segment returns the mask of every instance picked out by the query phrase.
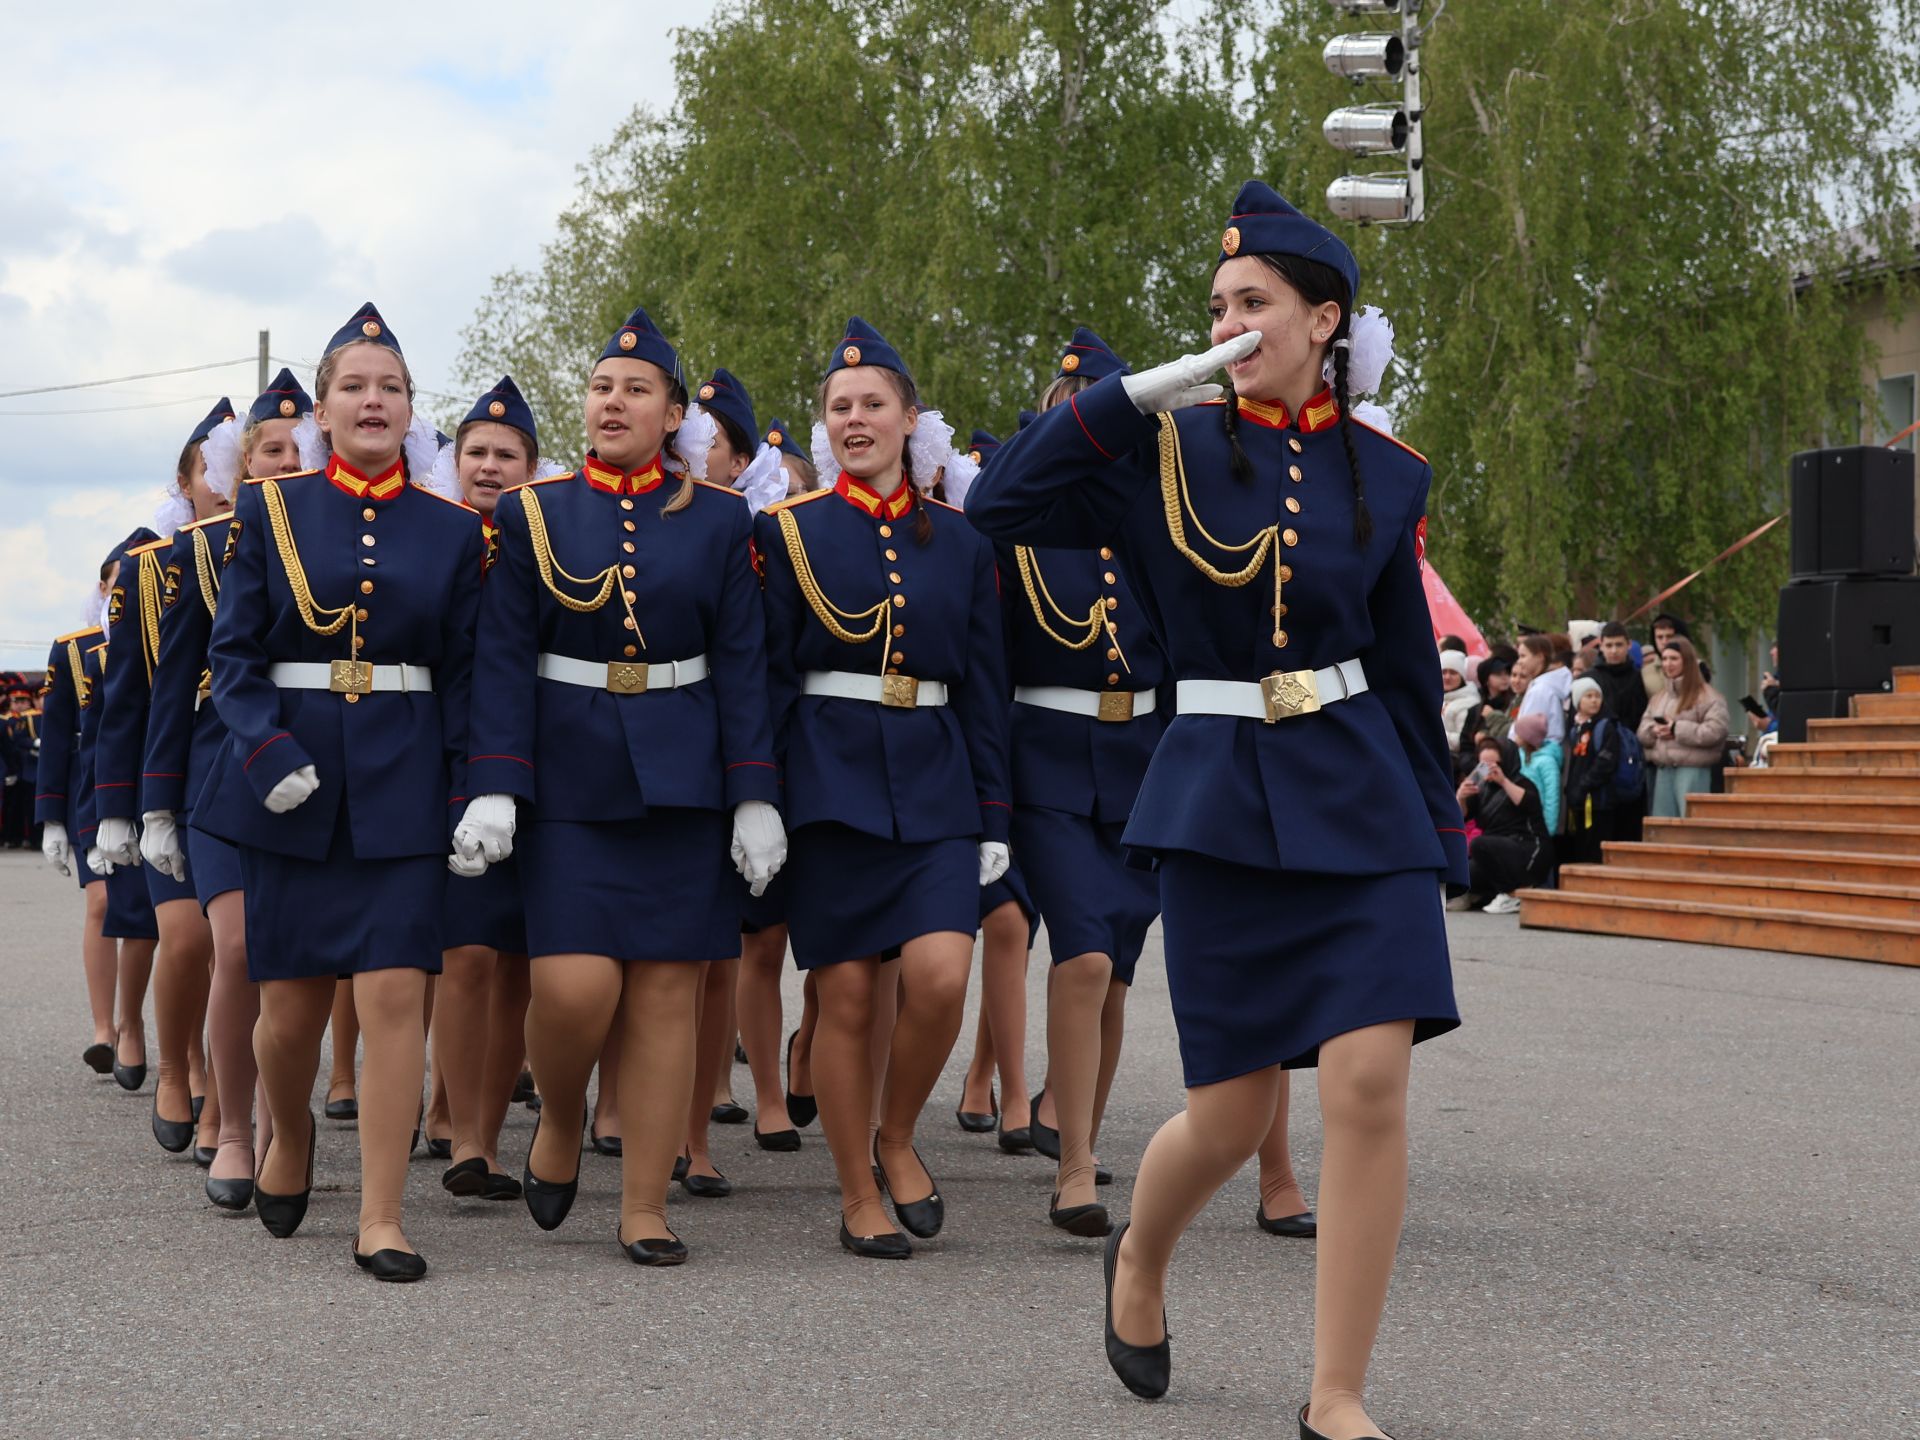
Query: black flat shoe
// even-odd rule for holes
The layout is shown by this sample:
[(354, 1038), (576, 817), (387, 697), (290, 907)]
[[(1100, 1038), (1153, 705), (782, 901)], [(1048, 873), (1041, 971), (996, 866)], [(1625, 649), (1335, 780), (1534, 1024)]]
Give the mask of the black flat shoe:
[(1114, 1181), (1113, 1172), (1108, 1167), (1096, 1163), (1095, 1176), (1096, 1186), (1110, 1186)]
[(1109, 1234), (1111, 1229), (1110, 1216), (1104, 1204), (1095, 1203), (1058, 1208), (1058, 1191), (1050, 1199), (1049, 1219), (1054, 1226), (1074, 1235), (1086, 1238), (1096, 1238)]
[(519, 1199), (523, 1196), (523, 1186), (509, 1175), (499, 1172), (489, 1172), (479, 1197), (491, 1201), (507, 1201)]
[(990, 1133), (998, 1128), (1000, 1112), (996, 1094), (990, 1085), (990, 1103), (991, 1113), (971, 1112), (956, 1107), (955, 1115), (958, 1125), (964, 1132), (973, 1134)]
[(613, 1158), (623, 1158), (623, 1139), (619, 1136), (608, 1136), (590, 1135), (590, 1146), (596, 1154)]
[(1317, 1234), (1317, 1221), (1314, 1212), (1310, 1210), (1297, 1215), (1275, 1218), (1267, 1217), (1263, 1207), (1257, 1210), (1257, 1222), (1260, 1229), (1269, 1234), (1290, 1238), (1314, 1238)]
[(713, 1123), (733, 1125), (746, 1123), (750, 1117), (748, 1110), (732, 1100), (713, 1106), (709, 1117)]
[(450, 1161), (452, 1157), (452, 1141), (450, 1137), (444, 1139), (428, 1136), (427, 1141), (427, 1151), (429, 1158)]
[(685, 1263), (689, 1255), (687, 1246), (676, 1237), (662, 1238), (650, 1238), (621, 1243), (621, 1247), (632, 1262), (638, 1265), (657, 1267), (677, 1266)]
[(484, 1196), (490, 1173), (485, 1158), (474, 1157), (449, 1167), (440, 1178), (443, 1188), (453, 1195), (470, 1198)]
[(1106, 1295), (1105, 1348), (1110, 1366), (1129, 1391), (1143, 1399), (1158, 1399), (1166, 1393), (1170, 1383), (1170, 1331), (1156, 1346), (1135, 1346), (1121, 1340), (1115, 1332), (1112, 1316), (1112, 1299), (1118, 1251), (1129, 1224), (1123, 1223), (1112, 1231), (1104, 1250), (1104, 1268)]
[(773, 1132), (762, 1132), (755, 1129), (754, 1136), (757, 1145), (761, 1150), (779, 1153), (798, 1152), (802, 1147), (802, 1141), (797, 1129), (791, 1128)]
[(525, 1107), (537, 1113), (541, 1111), (543, 1104), (542, 1097), (536, 1092), (523, 1102)]
[[(313, 1186), (314, 1159), (317, 1148), (317, 1122), (309, 1110), (310, 1129), (309, 1150), (305, 1188), (295, 1195), (276, 1195), (259, 1188), (257, 1171), (254, 1184), (254, 1206), (263, 1226), (276, 1238), (284, 1239), (292, 1236), (299, 1227), (306, 1214)], [(262, 1168), (273, 1143), (277, 1143), (280, 1137), (277, 1133), (269, 1143), (267, 1152), (262, 1154)]]
[(680, 1178), (680, 1183), (688, 1195), (698, 1198), (726, 1198), (733, 1193), (732, 1183), (723, 1175), (717, 1173), (712, 1176), (694, 1173), (689, 1171)]
[(671, 1178), (672, 1182), (679, 1182), (685, 1178), (691, 1165), (688, 1156), (676, 1156), (672, 1171)]
[(535, 1096), (534, 1084), (530, 1071), (523, 1069), (518, 1076), (509, 1103), (525, 1104)]
[(1046, 1125), (1038, 1119), (1041, 1098), (1047, 1093), (1043, 1090), (1031, 1098), (1030, 1145), (1041, 1155), (1058, 1162), (1061, 1155), (1059, 1130)]
[[(944, 1223), (944, 1203), (938, 1192), (936, 1181), (933, 1193), (919, 1201), (903, 1202), (894, 1197), (887, 1176), (875, 1157), (874, 1165), (882, 1188), (893, 1205), (896, 1218), (903, 1228), (916, 1237), (928, 1240), (938, 1235)], [(921, 1168), (926, 1169), (924, 1161), (920, 1159)], [(916, 1148), (913, 1153), (919, 1161)], [(933, 1178), (928, 1170), (929, 1180)]]
[(733, 1064), (738, 1065), (746, 1065), (750, 1063), (742, 1041), (736, 1039)]
[(812, 1095), (800, 1095), (793, 1092), (791, 1084), (793, 1047), (798, 1035), (798, 1029), (790, 1033), (785, 1052), (787, 1084), (786, 1105), (789, 1117), (796, 1127), (804, 1128), (813, 1122), (818, 1113), (816, 1097)]
[(857, 1237), (849, 1231), (843, 1218), (840, 1230), (840, 1243), (845, 1250), (861, 1258), (878, 1259), (906, 1259), (912, 1256), (912, 1246), (907, 1237), (896, 1232), (881, 1235)]
[(360, 1268), (369, 1272), (378, 1280), (397, 1283), (413, 1282), (424, 1278), (427, 1272), (427, 1262), (418, 1254), (394, 1249), (382, 1249), (369, 1256), (359, 1252), (356, 1240), (353, 1252), (354, 1261)]
[(193, 1151), (193, 1161), (200, 1168), (209, 1169), (214, 1159), (217, 1155), (217, 1147), (206, 1147), (196, 1145)]
[(358, 1117), (357, 1097), (347, 1098), (327, 1101), (324, 1108), (324, 1116), (331, 1121), (357, 1121)]
[(219, 1208), (231, 1211), (243, 1211), (252, 1204), (254, 1193), (254, 1182), (248, 1178), (221, 1179), (210, 1177), (205, 1181), (205, 1193), (210, 1203)]
[[(1307, 1416), (1310, 1406), (1303, 1406), (1299, 1415), (1299, 1428), (1300, 1440), (1328, 1440), (1328, 1438), (1308, 1423)], [(1383, 1433), (1377, 1440), (1392, 1440)]]
[(536, 1224), (545, 1231), (552, 1231), (564, 1222), (577, 1196), (579, 1185), (577, 1172), (573, 1180), (561, 1183), (545, 1182), (534, 1175), (530, 1168), (532, 1153), (544, 1115), (537, 1121), (522, 1178), (523, 1195), (526, 1205)]
[(1034, 1149), (1033, 1136), (1033, 1126), (1010, 1130), (1000, 1127), (997, 1138), (999, 1147), (1004, 1153), (1011, 1154), (1032, 1153)]
[(114, 1078), (121, 1088), (130, 1092), (138, 1091), (143, 1086), (147, 1071), (145, 1062), (130, 1066), (119, 1063), (116, 1058), (112, 1068)]
[(202, 1115), (205, 1099), (205, 1095), (191, 1095), (190, 1100), (192, 1119), (197, 1123)]
[(177, 1154), (185, 1151), (194, 1139), (195, 1120), (175, 1121), (164, 1119), (157, 1110), (157, 1089), (151, 1123), (152, 1133), (159, 1144), (166, 1152)]
[(103, 1042), (97, 1042), (84, 1049), (82, 1056), (83, 1063), (97, 1073), (104, 1075), (112, 1073), (115, 1062), (114, 1051), (112, 1046)]

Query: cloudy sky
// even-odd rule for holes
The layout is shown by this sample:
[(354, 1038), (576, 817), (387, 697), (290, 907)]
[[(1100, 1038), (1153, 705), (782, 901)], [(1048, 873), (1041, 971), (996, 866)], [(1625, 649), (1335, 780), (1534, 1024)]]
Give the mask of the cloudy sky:
[(457, 7), (342, 2), (323, 10), (230, 5), (158, 6), (106, 1), (16, 8), (8, 16), (6, 97), (0, 120), (0, 393), (250, 358), (243, 364), (190, 374), (0, 400), (0, 667), (38, 666), (53, 635), (79, 627), (84, 586), (109, 547), (150, 516), (183, 441), (219, 395), (243, 407), (257, 391), (253, 355), (260, 329), (308, 381), (322, 343), (364, 299), (374, 299), (395, 329), (421, 388), (445, 392), (460, 333), (495, 272), (535, 262), (583, 158), (638, 101), (664, 110), (671, 102), (671, 27), (702, 24), (712, 0), (666, 5), (469, 0)]

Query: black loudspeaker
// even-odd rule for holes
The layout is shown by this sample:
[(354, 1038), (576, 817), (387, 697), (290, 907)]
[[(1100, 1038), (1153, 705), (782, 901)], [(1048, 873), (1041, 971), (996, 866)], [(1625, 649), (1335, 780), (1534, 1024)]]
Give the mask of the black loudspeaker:
[(1850, 701), (1855, 695), (1863, 693), (1879, 693), (1880, 686), (1871, 690), (1837, 689), (1781, 691), (1777, 704), (1778, 738), (1782, 743), (1802, 743), (1808, 739), (1808, 721), (1813, 719), (1846, 718), (1850, 713)]
[(1915, 457), (1912, 452), (1876, 446), (1853, 446), (1798, 453), (1791, 461), (1791, 572), (1794, 579), (1844, 575), (1907, 576), (1915, 571)]
[(1784, 586), (1780, 595), (1778, 635), (1782, 689), (1806, 691), (1881, 689), (1895, 666), (1920, 664), (1920, 578), (1906, 578), (1803, 581)]

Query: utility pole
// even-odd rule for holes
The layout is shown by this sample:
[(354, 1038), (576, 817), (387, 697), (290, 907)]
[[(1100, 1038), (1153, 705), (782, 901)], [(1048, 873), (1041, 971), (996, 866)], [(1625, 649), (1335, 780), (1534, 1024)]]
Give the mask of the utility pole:
[(263, 329), (258, 334), (258, 381), (255, 393), (264, 393), (268, 387), (269, 379), (269, 332)]

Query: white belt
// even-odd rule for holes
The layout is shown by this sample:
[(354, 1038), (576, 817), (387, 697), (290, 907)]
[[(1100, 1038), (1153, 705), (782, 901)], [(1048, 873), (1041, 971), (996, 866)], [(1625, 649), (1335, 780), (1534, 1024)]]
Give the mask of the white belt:
[(1093, 691), (1057, 686), (1016, 686), (1013, 697), (1016, 703), (1094, 718), (1104, 722), (1122, 722), (1153, 713), (1158, 697), (1154, 690), (1132, 691)]
[(707, 678), (710, 672), (707, 657), (703, 654), (676, 661), (656, 663), (630, 662), (592, 662), (543, 651), (538, 658), (537, 672), (540, 677), (587, 688), (604, 689), (616, 694), (641, 694), (691, 685)]
[(433, 692), (432, 671), (426, 666), (381, 664), (343, 660), (330, 662), (286, 662), (271, 664), (268, 677), (279, 688), (326, 690), (348, 694)]
[(1271, 724), (1281, 719), (1317, 712), (1325, 706), (1364, 692), (1370, 687), (1358, 658), (1320, 669), (1277, 672), (1254, 682), (1206, 680), (1181, 680), (1177, 682), (1177, 705), (1179, 714), (1212, 714), (1259, 719)]
[(883, 675), (861, 674), (838, 671), (807, 671), (804, 677), (804, 694), (865, 701), (895, 708), (913, 708), (948, 705), (948, 694), (945, 682), (895, 674)]

